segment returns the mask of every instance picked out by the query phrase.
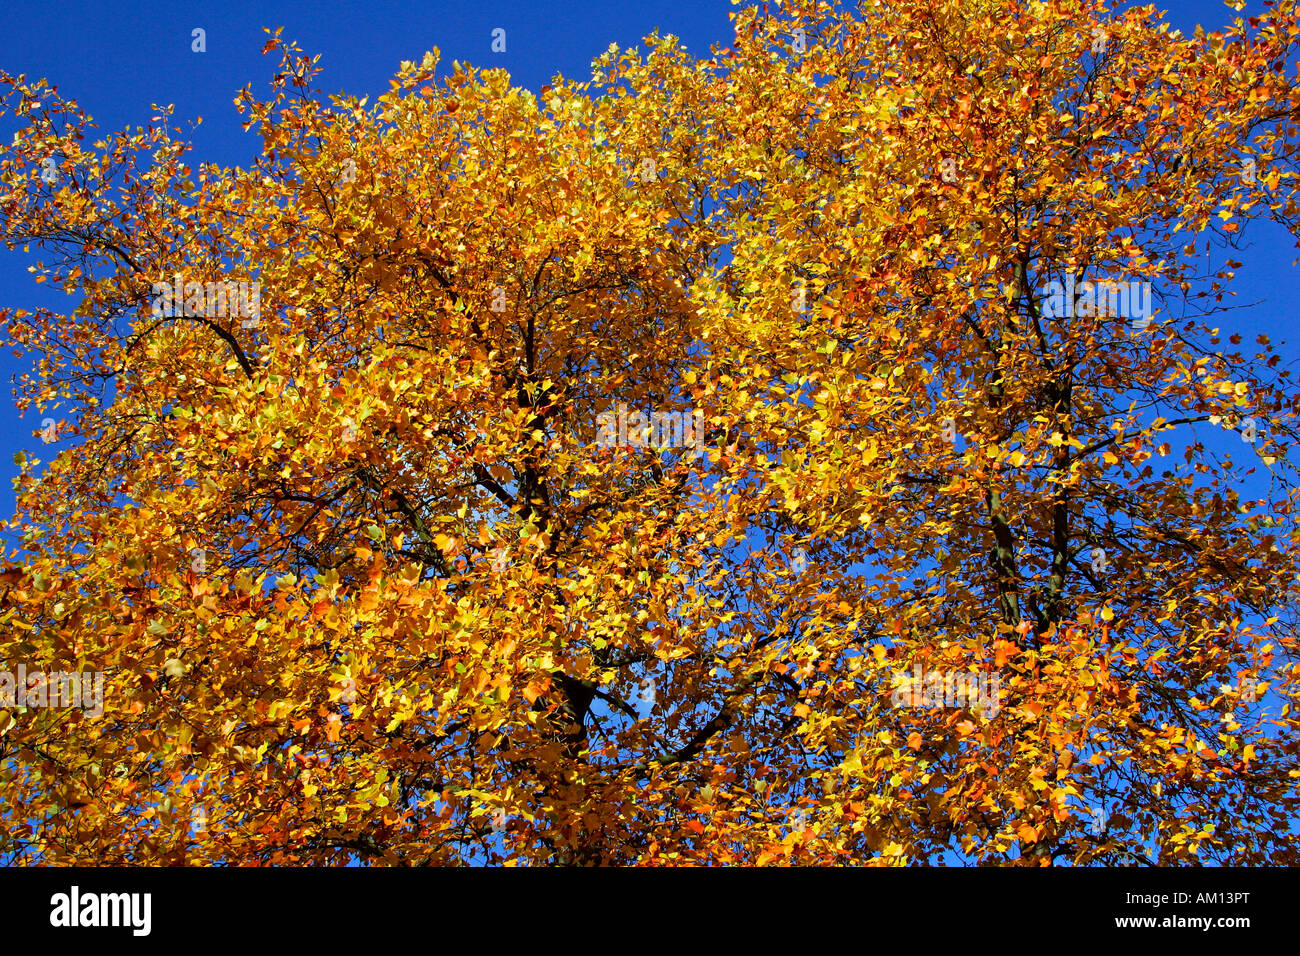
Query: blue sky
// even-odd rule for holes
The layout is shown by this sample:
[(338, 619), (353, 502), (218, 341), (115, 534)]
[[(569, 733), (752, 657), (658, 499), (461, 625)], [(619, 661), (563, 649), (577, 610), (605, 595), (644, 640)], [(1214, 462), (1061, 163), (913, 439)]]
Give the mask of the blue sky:
[[(115, 3), (76, 2), (10, 3), (0, 13), (0, 68), (47, 79), (94, 117), (100, 135), (148, 122), (155, 104), (175, 104), (174, 122), (186, 129), (201, 115), (204, 124), (193, 129), (190, 161), (249, 166), (261, 145), (260, 136), (244, 131), (232, 101), (240, 87), (251, 84), (256, 95), (264, 95), (279, 54), (261, 56), (265, 27), (283, 27), (282, 38), (296, 41), (307, 55), (322, 55), (316, 85), (325, 92), (375, 96), (385, 91), (403, 59), (417, 61), (434, 46), (441, 51), (440, 75), (447, 72), (453, 60), (508, 69), (515, 83), (535, 91), (559, 73), (579, 81), (588, 78), (590, 61), (611, 45), (635, 46), (651, 31), (674, 34), (697, 56), (731, 42), (730, 0), (527, 0), (456, 0), (452, 2), (381, 0), (368, 4), (321, 0), (311, 2)], [(1219, 317), (1226, 336), (1238, 331), (1249, 344), (1260, 331), (1272, 337), (1287, 364), (1300, 360), (1300, 349), (1291, 338), (1295, 242), (1283, 229), (1259, 221), (1246, 228), (1246, 250), (1230, 254), (1244, 262), (1235, 285), (1238, 305), (1260, 304)], [(42, 305), (68, 313), (76, 303), (59, 292), (33, 284), (26, 268), (36, 256), (0, 249), (0, 306), (29, 309)], [(7, 480), (18, 473), (11, 457), (21, 449), (48, 460), (36, 435), (41, 418), (33, 412), (20, 419), (8, 393), (0, 401), (0, 468)], [(1233, 18), (1263, 11), (1262, 0), (1252, 0), (1240, 15), (1218, 0), (1174, 0), (1163, 5), (1171, 22), (1189, 36), (1198, 23), (1213, 30)], [(27, 361), (0, 351), (0, 384), (28, 369)], [(11, 515), (15, 498), (9, 480), (0, 481), (0, 513)], [(506, 52), (492, 53), (492, 33), (497, 28), (506, 30)], [(205, 30), (206, 53), (191, 52), (193, 29)], [(1226, 251), (1211, 250), (1211, 263), (1221, 266)]]

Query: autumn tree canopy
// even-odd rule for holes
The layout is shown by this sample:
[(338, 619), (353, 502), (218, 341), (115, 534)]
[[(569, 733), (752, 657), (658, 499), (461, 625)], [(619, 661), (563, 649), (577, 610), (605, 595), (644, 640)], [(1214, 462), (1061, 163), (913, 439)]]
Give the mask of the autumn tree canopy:
[(9, 345), (34, 359), (17, 401), (48, 424), (18, 463), (17, 550), (0, 577), (0, 668), (103, 674), (103, 709), (0, 706), (0, 854), (23, 863), (683, 864), (688, 863), (1295, 863), (1297, 665), (1296, 385), (1270, 342), (1233, 334), (1234, 261), (1208, 276), (1197, 243), (1235, 250), (1252, 218), (1297, 229), (1296, 2), (1203, 36), (1181, 37), (1151, 8), (1111, 11), (1095, 0), (876, 0), (857, 9), (788, 0), (777, 9), (737, 8), (734, 45), (699, 60), (666, 35), (597, 58), (589, 81), (557, 79), (534, 96), (500, 70), (408, 62), (375, 103), (316, 91), (318, 61), (272, 32), (266, 51), (283, 57), (267, 101), (245, 87), (234, 103), (263, 146), (248, 169), (201, 164), (165, 108), (140, 127), (105, 136), (47, 81), (3, 74), (3, 121), (19, 131), (0, 154), (0, 233), (30, 253), (35, 281), (66, 289), (72, 311), (2, 309)]

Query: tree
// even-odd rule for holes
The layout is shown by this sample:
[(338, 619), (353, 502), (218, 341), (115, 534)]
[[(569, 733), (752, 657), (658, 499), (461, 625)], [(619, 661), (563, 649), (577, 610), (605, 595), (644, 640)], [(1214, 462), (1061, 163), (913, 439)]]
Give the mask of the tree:
[[(283, 59), (268, 102), (243, 89), (235, 103), (265, 142), (252, 168), (191, 167), (170, 114), (85, 147), (89, 118), (45, 83), (5, 74), (6, 108), (23, 126), (0, 163), (3, 238), (54, 254), (33, 272), (81, 297), (72, 315), (5, 310), (8, 336), (39, 359), (20, 393), (21, 408), (69, 407), (50, 463), (19, 459), (19, 552), (2, 580), (0, 659), (50, 671), (105, 673), (104, 715), (36, 708), (0, 711), (0, 848), (27, 863), (608, 863), (1102, 863), (1294, 863), (1297, 531), (1293, 518), (1297, 390), (1269, 341), (1224, 355), (1214, 317), (1232, 291), (1236, 261), (1205, 277), (1197, 240), (1238, 248), (1243, 221), (1264, 217), (1295, 231), (1296, 87), (1283, 71), (1297, 31), (1295, 4), (1190, 40), (1170, 32), (1150, 7), (1111, 13), (1095, 0), (894, 0), (853, 11), (797, 0), (776, 12), (738, 11), (734, 46), (694, 60), (668, 35), (596, 59), (590, 83), (556, 79), (535, 98), (499, 71), (407, 63), (375, 105), (313, 91), (318, 62), (272, 35)], [(1229, 470), (1244, 459), (1256, 477), (1238, 489)]]

